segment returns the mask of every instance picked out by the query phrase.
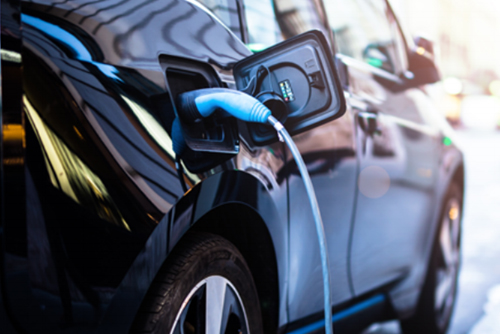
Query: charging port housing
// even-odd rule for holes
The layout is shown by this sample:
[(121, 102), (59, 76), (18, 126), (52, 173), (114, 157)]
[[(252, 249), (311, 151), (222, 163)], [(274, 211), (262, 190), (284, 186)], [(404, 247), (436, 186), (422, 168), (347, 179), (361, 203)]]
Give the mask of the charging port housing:
[[(192, 173), (202, 173), (221, 164), (235, 156), (239, 151), (238, 127), (235, 118), (219, 117), (216, 112), (214, 115), (194, 123), (186, 124), (179, 118), (183, 131), (184, 138), (188, 148), (181, 158), (186, 166)], [(215, 71), (208, 65), (194, 61), (174, 57), (160, 56), (160, 63), (163, 69), (171, 101), (174, 106), (175, 116), (179, 116), (176, 104), (177, 96), (182, 93), (199, 89), (221, 87), (222, 85)], [(170, 130), (173, 117), (168, 118), (172, 120), (166, 121), (165, 127)]]

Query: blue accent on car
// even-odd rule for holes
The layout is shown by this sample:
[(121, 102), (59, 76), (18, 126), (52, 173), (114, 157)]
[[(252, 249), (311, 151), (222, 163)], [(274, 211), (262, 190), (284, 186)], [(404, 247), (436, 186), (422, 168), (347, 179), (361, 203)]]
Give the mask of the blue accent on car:
[[(333, 315), (332, 320), (333, 323), (340, 320), (350, 316), (366, 309), (372, 306), (385, 301), (385, 295), (377, 295), (369, 299), (351, 307), (338, 313)], [(289, 334), (305, 334), (320, 329), (324, 327), (324, 319), (313, 323), (288, 333)]]

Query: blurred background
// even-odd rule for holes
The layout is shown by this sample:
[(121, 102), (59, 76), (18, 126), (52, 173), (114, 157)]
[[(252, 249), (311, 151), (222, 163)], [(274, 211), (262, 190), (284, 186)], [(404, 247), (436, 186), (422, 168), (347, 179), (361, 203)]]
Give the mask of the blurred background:
[(392, 2), (405, 28), (410, 35), (426, 37), (434, 42), (437, 60), (443, 75), (443, 81), (433, 87), (433, 93), (442, 111), (453, 125), (476, 128), (492, 129), (500, 127), (500, 0), (396, 0)]
[[(466, 186), (462, 243), (462, 266), (459, 281), (458, 301), (449, 331), (450, 334), (487, 334), (500, 333), (500, 57), (500, 0), (393, 0), (391, 2), (409, 36), (424, 36), (434, 42), (437, 61), (442, 73), (443, 80), (431, 86), (429, 91), (448, 120), (457, 131), (466, 158)], [(366, 333), (400, 333), (398, 322), (373, 325)]]

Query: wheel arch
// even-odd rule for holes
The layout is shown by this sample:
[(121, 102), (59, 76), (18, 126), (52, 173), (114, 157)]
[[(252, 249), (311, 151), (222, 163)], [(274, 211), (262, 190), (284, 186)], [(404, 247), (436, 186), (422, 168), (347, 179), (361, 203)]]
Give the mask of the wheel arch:
[(219, 235), (234, 244), (242, 254), (252, 274), (259, 298), (264, 328), (266, 333), (276, 332), (278, 327), (279, 309), (279, 292), (278, 271), (275, 248), (269, 231), (262, 217), (255, 211), (251, 208), (243, 204), (237, 203), (233, 203), (220, 206), (209, 212), (196, 223), (191, 230), (208, 232)]
[[(260, 302), (264, 328), (266, 333), (276, 332), (283, 317), (283, 306), (286, 299), (284, 285), (287, 268), (287, 227), (286, 208), (278, 208), (279, 203), (286, 203), (271, 195), (267, 188), (254, 176), (245, 172), (232, 170), (223, 172), (212, 176), (206, 179), (186, 194), (184, 198), (176, 204), (169, 230), (169, 253), (191, 231), (200, 231), (212, 233), (221, 236), (234, 244), (244, 257), (251, 272), (256, 286)], [(286, 192), (282, 194), (286, 197)]]

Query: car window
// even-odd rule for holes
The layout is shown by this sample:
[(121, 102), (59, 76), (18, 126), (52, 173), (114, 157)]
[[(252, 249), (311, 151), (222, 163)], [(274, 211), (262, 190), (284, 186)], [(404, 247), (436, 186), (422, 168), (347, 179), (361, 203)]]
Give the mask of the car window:
[(283, 40), (283, 37), (276, 17), (272, 0), (244, 0), (244, 9), (248, 35), (248, 41), (247, 46), (253, 51), (260, 51)]
[(312, 29), (318, 29), (327, 32), (324, 26), (325, 19), (322, 17), (319, 2), (315, 0), (243, 0), (245, 16), (249, 39), (249, 47), (254, 51), (260, 51), (279, 42), (287, 39)]
[(218, 18), (237, 36), (241, 36), (241, 31), (239, 18), (238, 13), (237, 5), (235, 0), (196, 0), (197, 2), (202, 4), (209, 10)]
[(405, 66), (406, 60), (404, 46), (397, 22), (385, 0), (329, 0), (324, 2), (330, 26), (333, 31), (339, 52), (343, 54), (367, 63), (375, 67), (380, 68), (392, 73), (400, 73)]
[(318, 1), (310, 0), (275, 0), (275, 4), (276, 14), (283, 34), (286, 39), (295, 36), (312, 29), (317, 29), (323, 31), (327, 37), (328, 35), (323, 24), (325, 20), (321, 13), (320, 4)]

